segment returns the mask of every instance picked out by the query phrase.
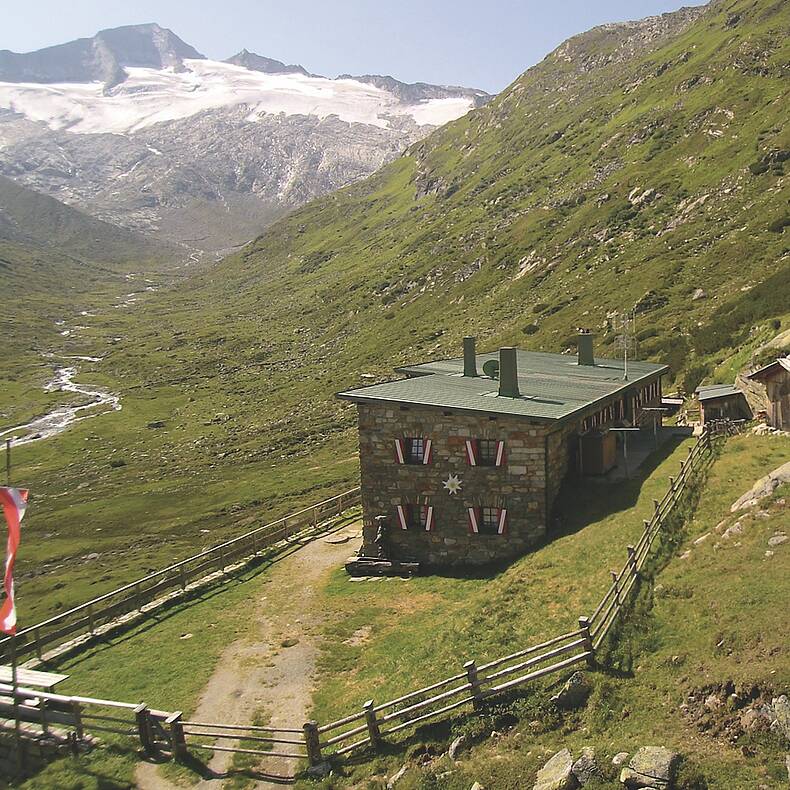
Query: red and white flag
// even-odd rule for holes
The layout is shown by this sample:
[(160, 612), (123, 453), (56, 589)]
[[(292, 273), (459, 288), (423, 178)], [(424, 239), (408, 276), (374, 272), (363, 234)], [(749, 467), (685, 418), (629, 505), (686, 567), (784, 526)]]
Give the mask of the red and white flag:
[(27, 506), (28, 490), (8, 487), (0, 487), (0, 501), (8, 528), (8, 533), (4, 580), (4, 585), (6, 596), (0, 609), (0, 631), (12, 635), (16, 633), (16, 611), (15, 607), (13, 571), (20, 538), (20, 523), (23, 517)]

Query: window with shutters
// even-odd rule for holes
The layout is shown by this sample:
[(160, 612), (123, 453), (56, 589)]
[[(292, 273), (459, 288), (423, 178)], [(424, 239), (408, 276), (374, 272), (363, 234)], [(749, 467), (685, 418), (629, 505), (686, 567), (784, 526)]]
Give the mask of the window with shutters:
[(403, 504), (396, 507), (397, 525), (401, 530), (417, 530), (432, 531), (435, 527), (435, 514), (434, 507), (427, 504)]
[(407, 451), (407, 463), (414, 464), (423, 464), (425, 457), (425, 440), (421, 437), (411, 437), (406, 439)]
[(485, 506), (480, 509), (481, 511), (480, 532), (484, 534), (498, 534), (500, 512), (499, 508)]

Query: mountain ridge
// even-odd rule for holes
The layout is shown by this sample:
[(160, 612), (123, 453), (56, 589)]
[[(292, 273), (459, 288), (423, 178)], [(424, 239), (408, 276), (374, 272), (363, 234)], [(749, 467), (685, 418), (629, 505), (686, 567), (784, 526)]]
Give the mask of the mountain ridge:
[(203, 55), (182, 40), (169, 29), (160, 27), (156, 22), (103, 29), (93, 36), (74, 40), (27, 53), (16, 53), (9, 50), (0, 50), (0, 81), (48, 83), (101, 81), (107, 91), (124, 81), (128, 75), (124, 67), (172, 68), (179, 69), (186, 58), (205, 59)]
[(91, 82), (10, 82), (9, 52), (0, 56), (0, 173), (112, 223), (212, 252), (225, 251), (247, 242), (276, 217), (314, 197), (369, 175), (437, 126), (490, 99), (483, 91), (418, 83), (410, 86), (388, 77), (330, 79), (244, 49), (224, 62), (209, 60), (168, 31), (153, 23), (104, 31), (93, 37), (30, 54), (48, 67), (37, 75), (51, 77), (54, 63), (65, 58), (68, 75)]

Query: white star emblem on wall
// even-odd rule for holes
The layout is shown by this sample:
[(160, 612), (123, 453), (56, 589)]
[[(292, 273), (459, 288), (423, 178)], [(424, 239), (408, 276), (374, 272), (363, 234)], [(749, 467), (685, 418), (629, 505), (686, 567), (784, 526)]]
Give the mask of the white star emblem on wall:
[(457, 494), (462, 487), (462, 480), (458, 476), (454, 474), (450, 474), (447, 479), (443, 484), (444, 488), (452, 495)]

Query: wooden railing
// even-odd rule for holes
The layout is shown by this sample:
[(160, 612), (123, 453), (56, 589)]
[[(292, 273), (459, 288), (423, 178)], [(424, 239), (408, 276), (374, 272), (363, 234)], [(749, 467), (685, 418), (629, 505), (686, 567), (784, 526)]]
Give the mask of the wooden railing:
[[(168, 750), (173, 759), (182, 759), (190, 749), (232, 752), (304, 760), (313, 766), (364, 748), (378, 748), (386, 739), (431, 719), (443, 717), (467, 705), (478, 712), (487, 700), (544, 677), (566, 671), (580, 663), (594, 666), (597, 653), (616, 622), (627, 612), (629, 600), (654, 545), (694, 475), (712, 460), (716, 439), (730, 434), (730, 430), (705, 430), (692, 447), (661, 501), (654, 500), (652, 517), (644, 522), (643, 533), (635, 545), (628, 545), (624, 565), (612, 573), (612, 583), (591, 615), (579, 617), (577, 629), (480, 665), (469, 659), (458, 673), (401, 696), (378, 704), (371, 698), (359, 710), (330, 723), (306, 722), (301, 730), (182, 721), (182, 714), (151, 710), (144, 706), (78, 697), (62, 697), (19, 688), (19, 700), (28, 700), (27, 721), (37, 721), (42, 728), (55, 721), (53, 714), (57, 711), (59, 726), (72, 726), (81, 738), (86, 728), (136, 736), (147, 753)], [(124, 710), (126, 715), (109, 715), (91, 712), (104, 706)], [(10, 694), (10, 686), (0, 684), (0, 696)], [(0, 702), (0, 712), (8, 710), (9, 701)], [(29, 708), (31, 698), (42, 701)], [(86, 721), (101, 722), (98, 726), (86, 725)], [(129, 710), (135, 714), (133, 724), (129, 719)], [(240, 743), (257, 746), (250, 749)]]
[[(34, 625), (23, 628), (17, 634), (17, 654), (21, 657), (36, 655), (40, 660), (48, 648), (84, 636), (93, 636), (122, 621), (145, 611), (150, 611), (158, 605), (195, 589), (230, 567), (254, 559), (260, 552), (307, 530), (314, 529), (327, 520), (360, 503), (360, 489), (357, 487), (247, 532), (174, 564), (127, 584)], [(0, 640), (0, 655), (5, 655), (10, 647), (10, 636)]]
[(313, 749), (308, 751), (311, 764), (319, 764), (329, 756), (339, 756), (361, 748), (380, 744), (383, 738), (419, 724), (429, 719), (443, 716), (467, 704), (478, 710), (483, 701), (551, 674), (563, 672), (580, 663), (594, 665), (596, 653), (614, 624), (626, 609), (629, 597), (650, 554), (651, 548), (695, 472), (712, 457), (714, 442), (707, 430), (690, 449), (688, 457), (681, 462), (678, 477), (670, 477), (670, 487), (661, 501), (655, 501), (651, 519), (644, 522), (643, 532), (636, 545), (627, 547), (627, 557), (621, 569), (612, 572), (612, 583), (592, 615), (579, 617), (578, 629), (479, 666), (473, 660), (465, 662), (462, 672), (391, 701), (378, 704), (368, 700), (360, 711), (323, 726), (311, 721), (305, 727), (312, 734)]

